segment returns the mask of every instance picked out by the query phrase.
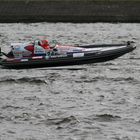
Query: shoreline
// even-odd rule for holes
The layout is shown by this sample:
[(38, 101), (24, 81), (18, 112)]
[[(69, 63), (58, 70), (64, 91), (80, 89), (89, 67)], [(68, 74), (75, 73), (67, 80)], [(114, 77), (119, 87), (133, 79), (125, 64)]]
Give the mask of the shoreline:
[(8, 0), (0, 0), (0, 23), (25, 22), (71, 22), (78, 23), (99, 22), (140, 22), (140, 0), (136, 0), (132, 1), (128, 0), (118, 0), (120, 1), (114, 0), (87, 0), (89, 1), (83, 0), (76, 0), (78, 1), (70, 0), (40, 0), (42, 1), (36, 0), (16, 0), (12, 1)]

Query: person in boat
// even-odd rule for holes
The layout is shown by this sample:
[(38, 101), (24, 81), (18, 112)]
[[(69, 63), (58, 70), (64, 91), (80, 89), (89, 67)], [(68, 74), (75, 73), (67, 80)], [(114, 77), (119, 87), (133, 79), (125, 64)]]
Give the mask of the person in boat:
[[(51, 49), (48, 41), (46, 40), (35, 40), (34, 43), (30, 43), (20, 44), (21, 45), (17, 44), (15, 46), (11, 45), (11, 50), (7, 55), (7, 57), (11, 58), (14, 57), (18, 57), (16, 58), (21, 57), (26, 57), (41, 56), (45, 56), (49, 51), (50, 53)], [(20, 57), (19, 55), (20, 53)]]
[(49, 42), (46, 40), (38, 40), (40, 41), (35, 41), (34, 44), (33, 49), (34, 47), (34, 54), (35, 56), (38, 55), (36, 56), (41, 55), (43, 56), (44, 55), (48, 55), (52, 50), (50, 47)]
[(56, 47), (55, 49), (56, 44), (54, 45), (55, 44), (51, 45), (53, 44), (50, 45), (48, 41), (49, 40), (36, 40), (34, 43), (34, 44), (31, 49), (30, 51), (32, 51), (32, 54), (36, 56), (37, 55), (48, 55), (55, 54), (57, 51)]
[(48, 41), (46, 40), (37, 40), (33, 43), (32, 47), (34, 47), (31, 49), (35, 49), (34, 48), (39, 46), (46, 50), (50, 50), (50, 46)]
[(40, 42), (39, 40), (39, 45), (43, 47), (45, 50), (49, 50), (50, 48), (49, 42), (46, 40), (41, 40)]

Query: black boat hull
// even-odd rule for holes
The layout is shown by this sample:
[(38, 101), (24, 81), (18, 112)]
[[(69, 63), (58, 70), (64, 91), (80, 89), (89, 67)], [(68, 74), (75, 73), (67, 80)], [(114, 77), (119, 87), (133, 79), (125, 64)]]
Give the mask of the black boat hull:
[(134, 50), (135, 48), (134, 46), (130, 45), (125, 45), (125, 46), (126, 47), (119, 48), (120, 46), (124, 46), (124, 45), (120, 44), (121, 45), (117, 44), (119, 45), (95, 45), (81, 46), (79, 47), (88, 48), (102, 47), (104, 48), (109, 47), (113, 47), (111, 48), (118, 46), (118, 48), (119, 49), (111, 49), (103, 51), (93, 51), (84, 53), (84, 57), (73, 57), (73, 55), (72, 53), (67, 55), (66, 57), (64, 56), (55, 56), (51, 58), (47, 59), (44, 57), (41, 59), (28, 59), (28, 61), (16, 61), (16, 62), (4, 60), (1, 61), (1, 65), (7, 68), (21, 69), (22, 68), (30, 68), (47, 67), (65, 66), (72, 65), (78, 65), (83, 64), (96, 63), (103, 62), (107, 61), (112, 60), (121, 56)]

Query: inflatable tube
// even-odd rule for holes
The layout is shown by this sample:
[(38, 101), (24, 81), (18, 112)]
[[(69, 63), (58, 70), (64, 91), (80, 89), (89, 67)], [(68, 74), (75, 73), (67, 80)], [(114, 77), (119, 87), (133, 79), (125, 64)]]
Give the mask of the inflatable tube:
[(47, 67), (65, 66), (70, 65), (78, 65), (83, 64), (96, 63), (103, 62), (107, 61), (112, 60), (121, 56), (134, 50), (137, 47), (132, 43), (128, 42), (127, 44), (119, 44), (93, 45), (88, 45), (78, 46), (78, 48), (85, 48), (82, 50), (77, 49), (77, 47), (72, 51), (68, 51), (67, 53), (63, 54), (57, 54), (42, 56), (35, 56), (28, 58), (19, 58), (21, 59), (15, 58), (17, 59), (13, 58), (1, 59), (1, 65), (6, 68), (13, 68), (17, 69), (24, 68), (28, 68)]

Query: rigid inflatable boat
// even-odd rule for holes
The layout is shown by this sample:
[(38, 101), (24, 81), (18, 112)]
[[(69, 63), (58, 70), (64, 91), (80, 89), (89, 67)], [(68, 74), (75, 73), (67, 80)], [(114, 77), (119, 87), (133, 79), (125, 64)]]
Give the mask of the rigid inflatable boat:
[(64, 45), (57, 44), (52, 47), (50, 47), (50, 49), (42, 47), (39, 43), (40, 42), (32, 43), (16, 43), (11, 45), (12, 49), (9, 53), (5, 54), (7, 53), (1, 52), (0, 66), (1, 65), (3, 66), (1, 67), (9, 68), (13, 68), (17, 69), (22, 68), (27, 68), (48, 67), (52, 67), (61, 66), (74, 65), (85, 64), (103, 62), (107, 61), (112, 60), (132, 51), (136, 48), (135, 43), (130, 41), (123, 44), (111, 44), (91, 45), (79, 45), (74, 46)]

